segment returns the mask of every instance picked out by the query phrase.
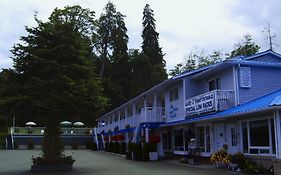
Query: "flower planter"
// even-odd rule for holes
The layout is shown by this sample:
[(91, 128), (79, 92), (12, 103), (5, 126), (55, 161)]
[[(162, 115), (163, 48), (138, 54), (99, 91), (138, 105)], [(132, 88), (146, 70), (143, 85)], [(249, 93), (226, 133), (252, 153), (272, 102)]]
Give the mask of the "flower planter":
[(149, 152), (149, 155), (150, 161), (154, 161), (158, 160), (158, 156), (157, 152)]
[(72, 170), (73, 166), (74, 165), (31, 165), (31, 172), (67, 172)]

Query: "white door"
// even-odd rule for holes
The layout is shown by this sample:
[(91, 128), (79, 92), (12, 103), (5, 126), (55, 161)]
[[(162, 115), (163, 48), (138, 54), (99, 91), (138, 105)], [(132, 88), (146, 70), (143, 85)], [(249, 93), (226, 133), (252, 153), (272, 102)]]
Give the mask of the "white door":
[(235, 123), (230, 123), (228, 124), (227, 125), (227, 136), (228, 152), (231, 153), (236, 153), (238, 150), (238, 140), (237, 133), (238, 129)]
[(224, 129), (225, 131), (224, 123), (215, 123), (213, 126), (213, 132), (214, 130), (213, 135), (214, 137), (213, 142), (214, 150), (215, 152), (220, 150), (223, 149), (223, 145), (225, 144), (225, 133)]

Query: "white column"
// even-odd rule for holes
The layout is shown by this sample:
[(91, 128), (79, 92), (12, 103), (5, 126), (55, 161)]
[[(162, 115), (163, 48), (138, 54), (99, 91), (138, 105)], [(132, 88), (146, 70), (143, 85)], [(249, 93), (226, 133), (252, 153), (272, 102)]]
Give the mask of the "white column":
[(145, 135), (146, 143), (149, 143), (149, 128), (147, 126), (145, 129)]
[(136, 118), (135, 120), (136, 112), (136, 105), (137, 104), (133, 103), (132, 108), (132, 122), (131, 127), (136, 127)]
[(128, 108), (125, 108), (125, 114), (124, 112), (125, 117), (125, 121), (127, 121), (128, 115)]
[(132, 108), (133, 116), (137, 115), (136, 114), (136, 105), (137, 104), (133, 103), (133, 110)]
[(121, 112), (119, 110), (117, 114), (118, 118), (117, 116), (118, 122), (118, 124), (120, 124), (121, 116)]
[(160, 122), (161, 121), (160, 118), (161, 116), (159, 111), (161, 111), (161, 110), (159, 107), (157, 110), (157, 95), (158, 94), (154, 93), (153, 100), (153, 119), (152, 120), (156, 122)]
[(153, 107), (157, 107), (157, 95), (158, 94), (154, 93), (154, 97), (153, 101), (154, 99), (153, 103)]
[(145, 95), (144, 98), (144, 121), (147, 122), (147, 101)]
[(147, 103), (146, 96), (144, 96), (144, 108), (148, 107), (147, 106)]

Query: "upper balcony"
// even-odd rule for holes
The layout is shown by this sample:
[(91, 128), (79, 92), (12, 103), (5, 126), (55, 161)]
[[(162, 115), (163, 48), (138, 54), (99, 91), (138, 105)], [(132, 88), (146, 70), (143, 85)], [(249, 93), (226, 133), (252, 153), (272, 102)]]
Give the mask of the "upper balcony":
[(118, 129), (125, 129), (127, 125), (130, 125), (130, 127), (136, 127), (141, 123), (160, 122), (164, 122), (165, 120), (165, 115), (166, 111), (164, 107), (146, 107), (141, 109), (140, 113), (136, 114), (132, 116), (128, 116), (123, 118), (119, 118), (118, 120), (110, 122), (106, 122), (101, 124), (98, 129), (100, 131), (104, 130), (106, 132), (109, 130), (113, 130), (118, 127)]
[(213, 112), (222, 111), (228, 109), (236, 105), (235, 98), (235, 92), (232, 90), (214, 90), (191, 98), (185, 100), (185, 117), (189, 117), (198, 116), (202, 114), (212, 113)]

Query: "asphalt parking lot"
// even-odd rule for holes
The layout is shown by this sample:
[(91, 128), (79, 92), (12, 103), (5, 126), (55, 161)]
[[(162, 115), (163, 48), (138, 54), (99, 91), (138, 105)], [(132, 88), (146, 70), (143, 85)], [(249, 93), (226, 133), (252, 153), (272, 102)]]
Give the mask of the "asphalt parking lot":
[(88, 150), (68, 150), (64, 153), (68, 155), (73, 155), (76, 160), (74, 164), (73, 171), (69, 172), (61, 173), (34, 173), (30, 172), (31, 160), (32, 156), (36, 157), (40, 154), (40, 150), (0, 150), (0, 175), (35, 175), (40, 174), (46, 175), (50, 174), (54, 175), (56, 174), (79, 175), (225, 175), (242, 174), (240, 173), (234, 172), (220, 169), (216, 169), (209, 165), (196, 165), (192, 166), (187, 164), (181, 164), (175, 160), (162, 160), (154, 162), (142, 162), (138, 161), (126, 160), (124, 156), (116, 155), (110, 153), (97, 151), (96, 152)]

